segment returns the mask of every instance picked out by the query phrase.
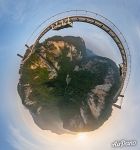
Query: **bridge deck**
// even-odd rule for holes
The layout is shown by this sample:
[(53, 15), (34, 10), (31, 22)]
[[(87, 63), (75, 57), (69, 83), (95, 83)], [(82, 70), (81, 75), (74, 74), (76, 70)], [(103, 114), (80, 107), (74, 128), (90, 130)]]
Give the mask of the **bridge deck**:
[[(85, 16), (79, 16), (75, 15), (77, 16), (72, 16), (63, 18), (59, 20), (58, 20), (47, 27), (43, 30), (36, 40), (32, 48), (32, 54), (35, 50), (35, 47), (38, 42), (39, 44), (40, 39), (50, 30), (52, 29), (52, 27), (61, 22), (62, 22), (68, 18), (73, 22), (82, 22), (89, 23), (98, 27), (102, 29), (111, 36), (114, 41), (119, 49), (120, 51), (123, 63), (122, 75), (121, 79), (122, 78), (121, 86), (114, 98), (114, 101), (116, 101), (117, 97), (120, 95), (123, 88), (127, 72), (128, 66), (126, 50), (125, 49), (122, 42), (118, 36), (113, 30), (112, 28), (107, 25), (103, 22), (101, 22), (101, 21), (91, 17)], [(61, 30), (61, 27), (60, 28)]]

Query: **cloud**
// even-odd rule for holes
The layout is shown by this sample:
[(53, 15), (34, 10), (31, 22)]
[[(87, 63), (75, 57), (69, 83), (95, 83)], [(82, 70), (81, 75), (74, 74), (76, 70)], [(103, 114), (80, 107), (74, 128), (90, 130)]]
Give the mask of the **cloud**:
[(9, 0), (5, 1), (6, 0), (0, 0), (0, 19), (6, 19), (8, 22), (23, 23), (30, 14), (34, 14), (35, 9), (37, 8), (39, 0), (38, 2), (38, 0), (33, 0), (35, 1), (31, 0), (32, 1), (24, 0), (19, 1), (17, 0), (13, 1)]
[(136, 28), (136, 32), (140, 40), (140, 25), (137, 25)]
[[(14, 67), (19, 67), (13, 65), (10, 71), (8, 67), (8, 70), (5, 75), (5, 81), (8, 81), (6, 88), (5, 86), (6, 82), (2, 84), (2, 88), (5, 88), (5, 99), (3, 99), (2, 106), (4, 111), (2, 115), (8, 120), (7, 127), (1, 129), (3, 130), (8, 128), (10, 129), (8, 139), (9, 143), (13, 145), (15, 149), (20, 150), (47, 150), (45, 149), (52, 150), (74, 150), (78, 149), (83, 150), (90, 150), (97, 149), (95, 150), (106, 149), (111, 149), (110, 145), (114, 140), (124, 138), (130, 139), (135, 138), (139, 143), (140, 137), (138, 132), (140, 121), (138, 115), (140, 112), (139, 105), (140, 107), (139, 96), (139, 92), (140, 86), (138, 82), (140, 69), (139, 68), (139, 60), (140, 54), (139, 50), (140, 44), (139, 45), (140, 35), (140, 29), (139, 22), (133, 22), (128, 19), (128, 22), (122, 23), (121, 17), (123, 12), (119, 13), (119, 7), (117, 13), (118, 15), (117, 22), (126, 34), (132, 55), (133, 65), (133, 70), (131, 79), (128, 90), (125, 96), (123, 103), (122, 110), (114, 109), (111, 117), (106, 121), (104, 125), (97, 130), (89, 133), (85, 133), (85, 138), (79, 138), (79, 135), (62, 135), (60, 136), (50, 132), (39, 129), (34, 123), (28, 111), (23, 107), (19, 98), (15, 93), (17, 91), (15, 82), (9, 82), (9, 77), (13, 80), (11, 76), (13, 70), (15, 71)], [(32, 13), (37, 7), (38, 1), (22, 1), (0, 0), (0, 18), (6, 18), (10, 22), (25, 23), (26, 17)], [(91, 45), (91, 49), (97, 46), (98, 51), (106, 47), (110, 56), (114, 55), (112, 50), (112, 46), (110, 46), (110, 41), (107, 37), (107, 39), (98, 32), (88, 32), (87, 39)], [(106, 9), (103, 9), (105, 14), (107, 12), (113, 16), (114, 12), (110, 12), (110, 10), (107, 6)], [(9, 51), (12, 46), (7, 47), (8, 54), (11, 58), (14, 52)], [(100, 3), (95, 2), (96, 7), (100, 8)], [(56, 10), (59, 12), (61, 8), (59, 4)], [(135, 10), (134, 10), (130, 12), (132, 17)], [(48, 6), (44, 6), (44, 10), (47, 10)], [(99, 40), (103, 41), (101, 46)], [(17, 62), (17, 59), (13, 59), (11, 60)], [(140, 149), (137, 145), (136, 149)], [(44, 19), (47, 14), (44, 14)], [(42, 16), (40, 14), (38, 18)], [(7, 64), (9, 62), (7, 58)], [(133, 8), (137, 7), (135, 3), (135, 7)], [(78, 31), (82, 33), (79, 29)], [(93, 41), (91, 40), (93, 36)], [(120, 21), (118, 18), (121, 18)], [(11, 64), (8, 65), (11, 67)], [(35, 5), (31, 4), (35, 3)], [(84, 0), (83, 5), (84, 7)], [(115, 5), (112, 6), (116, 7)], [(104, 3), (101, 4), (104, 5)]]
[(15, 128), (12, 126), (10, 126), (10, 129), (12, 134), (9, 139), (9, 141), (13, 146), (15, 148), (19, 150), (26, 150), (24, 149), (28, 150), (32, 149), (37, 150), (39, 149), (37, 145), (36, 146), (36, 142), (35, 144), (26, 138), (24, 136), (21, 131), (18, 130), (20, 129)]

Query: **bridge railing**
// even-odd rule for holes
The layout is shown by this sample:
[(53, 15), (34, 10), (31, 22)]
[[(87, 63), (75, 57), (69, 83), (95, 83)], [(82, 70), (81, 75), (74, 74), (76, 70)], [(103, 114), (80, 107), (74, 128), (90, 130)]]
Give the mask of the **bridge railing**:
[(71, 10), (63, 12), (62, 12), (50, 17), (51, 18), (48, 18), (41, 23), (33, 32), (27, 41), (27, 42), (28, 45), (32, 45), (38, 37), (45, 29), (47, 27), (56, 21), (70, 16), (85, 16), (93, 18), (102, 22), (112, 29), (112, 31), (114, 31), (117, 35), (118, 37), (121, 41), (125, 50), (127, 57), (126, 55), (127, 59), (127, 72), (125, 80), (124, 86), (121, 93), (123, 95), (125, 92), (128, 85), (129, 80), (131, 71), (131, 56), (129, 48), (126, 40), (124, 36), (120, 30), (119, 30), (115, 24), (108, 19), (101, 15), (100, 14), (89, 11), (83, 10)]

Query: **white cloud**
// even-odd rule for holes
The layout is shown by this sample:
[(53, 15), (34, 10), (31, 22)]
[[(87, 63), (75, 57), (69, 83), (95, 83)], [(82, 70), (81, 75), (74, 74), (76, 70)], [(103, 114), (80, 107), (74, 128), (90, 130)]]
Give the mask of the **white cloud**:
[(137, 25), (136, 28), (136, 33), (138, 34), (139, 40), (140, 38), (140, 25)]
[(10, 131), (11, 129), (12, 134), (8, 140), (9, 140), (9, 141), (13, 146), (15, 148), (18, 150), (31, 150), (29, 149), (39, 150), (39, 147), (35, 144), (37, 143), (33, 143), (33, 141), (31, 141), (24, 137), (23, 133), (21, 131), (20, 132), (18, 128), (14, 128), (13, 126), (10, 126)]
[[(95, 150), (106, 149), (111, 149), (110, 145), (114, 140), (122, 138), (126, 138), (130, 139), (132, 138), (136, 138), (136, 140), (140, 140), (140, 136), (138, 130), (140, 123), (138, 116), (140, 112), (139, 105), (139, 91), (140, 87), (138, 82), (139, 76), (136, 74), (140, 71), (139, 67), (136, 67), (135, 74), (134, 72), (131, 81), (132, 82), (129, 86), (129, 90), (126, 94), (123, 105), (121, 110), (114, 109), (111, 117), (106, 121), (104, 125), (97, 130), (86, 134), (86, 136), (80, 141), (78, 135), (57, 135), (48, 131), (44, 131), (38, 128), (34, 123), (28, 111), (24, 109), (19, 99), (15, 93), (16, 89), (16, 85), (11, 85), (12, 82), (8, 82), (8, 84), (6, 88), (7, 92), (5, 95), (8, 95), (5, 100), (5, 105), (4, 109), (8, 116), (7, 119), (11, 123), (9, 137), (9, 142), (18, 150), (33, 150), (31, 149), (40, 150), (61, 150), (65, 149), (70, 150), (78, 150), (76, 149), (85, 150), (90, 150), (97, 149)], [(2, 18), (2, 16), (11, 17), (12, 21), (23, 22), (26, 16), (30, 12), (26, 12), (28, 7), (31, 7), (31, 3), (28, 5), (27, 1), (10, 1), (0, 0), (0, 14)], [(136, 43), (135, 37), (136, 33), (140, 40), (140, 27), (138, 26), (136, 27), (136, 31), (128, 29), (134, 27), (135, 29), (136, 24), (129, 23), (128, 26), (124, 26), (128, 32), (129, 43), (131, 48), (133, 59), (133, 63), (134, 61), (139, 65), (139, 39)], [(103, 43), (101, 46), (98, 40), (102, 40), (105, 38), (98, 34), (94, 34), (95, 40), (93, 45), (97, 45), (99, 50), (105, 47), (109, 52), (112, 57), (112, 47), (107, 39)], [(9, 75), (5, 77), (9, 79)], [(92, 49), (92, 40), (91, 42), (91, 47)], [(10, 70), (9, 72), (11, 77)], [(14, 8), (10, 7), (13, 6)], [(139, 149), (138, 147), (135, 148)], [(118, 11), (119, 14), (119, 8)]]
[(38, 4), (39, 1), (37, 0), (32, 1), (24, 0), (19, 1), (19, 0), (12, 1), (10, 0), (4, 1), (6, 0), (0, 0), (0, 18), (5, 19), (10, 22), (21, 23), (23, 23), (24, 22), (27, 17), (28, 19), (28, 15), (33, 14), (34, 14), (35, 9), (37, 8)]

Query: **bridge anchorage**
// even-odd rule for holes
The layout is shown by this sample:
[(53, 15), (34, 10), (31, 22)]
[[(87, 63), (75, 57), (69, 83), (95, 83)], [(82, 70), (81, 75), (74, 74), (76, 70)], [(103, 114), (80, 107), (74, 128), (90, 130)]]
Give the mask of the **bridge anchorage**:
[[(73, 23), (78, 22), (82, 22), (90, 24), (98, 27), (105, 31), (109, 36), (113, 39), (117, 46), (121, 55), (122, 63), (120, 64), (119, 65), (121, 81), (121, 85), (120, 88), (116, 94), (113, 99), (112, 105), (117, 108), (121, 109), (122, 104), (125, 92), (127, 88), (130, 77), (131, 71), (131, 57), (129, 48), (127, 43), (123, 35), (119, 29), (109, 20), (101, 15), (98, 14), (93, 12), (82, 10), (72, 10), (64, 12), (55, 15), (51, 17), (46, 20), (41, 24), (37, 27), (28, 40), (27, 43), (31, 40), (33, 42), (29, 43), (33, 46), (28, 46), (26, 43), (25, 45), (30, 51), (30, 52), (26, 58), (22, 60), (22, 63), (24, 63), (29, 57), (32, 53), (35, 53), (35, 48), (36, 46), (45, 34), (51, 30), (59, 30), (71, 27), (73, 27)], [(37, 32), (36, 39), (32, 39), (36, 32)], [(19, 53), (18, 56), (22, 58), (22, 57)], [(120, 101), (120, 104), (118, 104), (118, 101)], [(43, 30), (42, 32), (42, 28), (44, 28)]]

